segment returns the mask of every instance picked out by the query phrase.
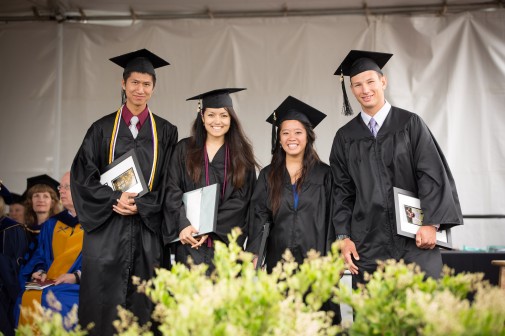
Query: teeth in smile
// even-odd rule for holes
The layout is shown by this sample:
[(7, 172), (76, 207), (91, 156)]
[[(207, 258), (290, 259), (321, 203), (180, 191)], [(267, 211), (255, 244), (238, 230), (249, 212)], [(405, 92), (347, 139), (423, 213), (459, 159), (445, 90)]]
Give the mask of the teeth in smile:
[(288, 144), (288, 148), (293, 149), (297, 147), (299, 145), (295, 144)]

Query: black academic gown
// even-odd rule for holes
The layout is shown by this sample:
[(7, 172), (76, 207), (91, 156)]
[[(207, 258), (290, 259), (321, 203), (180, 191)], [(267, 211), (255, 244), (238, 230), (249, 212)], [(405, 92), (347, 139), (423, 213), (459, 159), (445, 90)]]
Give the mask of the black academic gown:
[(397, 235), (395, 214), (393, 186), (413, 192), (420, 198), (425, 224), (441, 224), (440, 230), (464, 223), (454, 180), (442, 151), (428, 128), (419, 116), (396, 107), (392, 107), (375, 139), (359, 114), (336, 132), (330, 156), (330, 163), (334, 180), (333, 197), (334, 206), (332, 221), (337, 235), (342, 234), (348, 235), (355, 244), (360, 260), (355, 262), (359, 268), (361, 278), (364, 271), (373, 272), (376, 268), (376, 260), (403, 259), (407, 262), (417, 262), (428, 276), (439, 277), (442, 265), (439, 249), (423, 250), (416, 248), (414, 239)]
[(18, 279), (18, 275), (22, 258), (28, 248), (28, 236), (24, 226), (7, 217), (2, 217), (0, 220), (0, 331), (7, 336), (14, 335), (14, 309), (17, 296), (21, 289)]
[(297, 262), (301, 264), (306, 257), (308, 251), (314, 249), (324, 255), (328, 249), (328, 237), (330, 224), (331, 190), (332, 184), (330, 167), (320, 161), (308, 173), (299, 193), (298, 209), (294, 210), (294, 196), (289, 174), (285, 168), (284, 181), (279, 211), (273, 216), (269, 199), (269, 187), (267, 178), (271, 167), (270, 165), (261, 170), (251, 202), (250, 210), (249, 231), (247, 250), (258, 255), (264, 222), (268, 221), (272, 223), (266, 246), (266, 263), (267, 271), (271, 272), (272, 268), (280, 261), (285, 250), (289, 249)]
[[(109, 148), (116, 113), (112, 113), (95, 122), (89, 129), (73, 162), (71, 170), (71, 188), (75, 208), (85, 232), (82, 253), (82, 272), (80, 294), (79, 321), (84, 326), (91, 322), (96, 323), (91, 334), (100, 335), (112, 335), (115, 330), (112, 325), (113, 320), (117, 319), (117, 306), (120, 305), (130, 310), (144, 323), (149, 320), (152, 304), (144, 294), (136, 293), (136, 289), (131, 280), (133, 275), (148, 280), (154, 276), (154, 268), (161, 265), (162, 249), (161, 226), (163, 193), (166, 175), (166, 165), (170, 158), (173, 147), (177, 141), (177, 128), (164, 119), (154, 115), (158, 137), (158, 158), (152, 190), (140, 198), (135, 199), (138, 211), (138, 215), (122, 216), (113, 211), (112, 207), (120, 197), (121, 193), (99, 183), (100, 174), (108, 164)], [(152, 125), (149, 117), (134, 140), (125, 122), (121, 120), (116, 141), (115, 158), (119, 157), (132, 148), (135, 149), (144, 179), (148, 183), (153, 162)]]
[[(205, 169), (202, 157), (202, 175), (199, 183), (194, 183), (188, 173), (186, 166), (186, 154), (189, 138), (180, 141), (175, 148), (170, 167), (169, 180), (164, 210), (167, 223), (164, 235), (166, 244), (178, 237), (180, 232), (191, 224), (187, 218), (182, 199), (183, 193), (197, 189), (205, 186)], [(220, 198), (217, 217), (216, 231), (210, 234), (212, 241), (218, 240), (228, 244), (227, 236), (233, 228), (239, 227), (244, 233), (237, 243), (242, 244), (245, 238), (248, 207), (256, 179), (255, 169), (251, 169), (246, 173), (244, 185), (239, 189), (234, 187), (230, 178), (228, 178), (224, 197)], [(205, 243), (197, 250), (180, 243), (174, 243), (172, 247), (175, 252), (176, 261), (186, 263), (190, 255), (195, 263), (205, 263), (212, 268), (212, 261), (214, 254), (214, 249)], [(219, 183), (221, 194), (224, 178), (225, 148), (224, 144), (217, 152), (209, 166), (209, 185)]]

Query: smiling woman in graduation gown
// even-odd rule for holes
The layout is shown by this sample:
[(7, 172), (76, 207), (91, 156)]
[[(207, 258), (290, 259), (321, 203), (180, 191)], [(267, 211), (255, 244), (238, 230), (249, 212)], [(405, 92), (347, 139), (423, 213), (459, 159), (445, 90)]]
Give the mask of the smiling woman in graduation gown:
[(263, 224), (270, 220), (273, 224), (271, 227), (266, 249), (267, 250), (265, 262), (267, 271), (271, 272), (272, 268), (280, 261), (285, 250), (289, 249), (297, 263), (301, 264), (306, 257), (309, 250), (313, 249), (324, 253), (328, 249), (327, 238), (329, 226), (331, 187), (331, 172), (328, 166), (322, 162), (318, 162), (312, 168), (303, 185), (298, 195), (298, 204), (295, 208), (293, 188), (288, 171), (284, 169), (282, 188), (282, 199), (278, 210), (273, 216), (271, 205), (268, 201), (269, 197), (269, 189), (268, 176), (272, 168), (270, 165), (264, 168), (260, 173), (251, 202), (251, 213), (252, 219), (249, 236), (251, 240), (247, 247), (248, 251), (258, 254)]
[[(252, 147), (244, 134), (233, 107), (230, 94), (244, 89), (218, 89), (187, 99), (191, 100), (201, 100), (203, 105), (194, 122), (191, 137), (181, 140), (176, 147), (171, 161), (165, 208), (165, 218), (169, 224), (165, 236), (167, 244), (178, 237), (182, 240), (171, 247), (175, 252), (176, 261), (188, 264), (188, 256), (197, 264), (204, 263), (209, 265), (208, 274), (213, 270), (214, 241), (228, 242), (227, 236), (234, 227), (240, 227), (244, 234), (239, 241), (240, 245), (245, 237), (246, 217), (249, 203), (256, 179), (255, 162)], [(216, 183), (220, 184), (216, 230), (209, 235), (200, 238), (184, 237), (196, 232), (187, 218), (182, 199), (183, 193)], [(195, 174), (196, 169), (200, 171), (199, 176)]]
[[(313, 146), (315, 138), (313, 130), (326, 116), (326, 115), (293, 97), (289, 96), (276, 110), (267, 121), (278, 127), (277, 136), (272, 142), (273, 146), (273, 154), (272, 163), (263, 169), (260, 173), (251, 202), (250, 210), (248, 251), (258, 254), (264, 224), (269, 220), (272, 224), (266, 247), (266, 267), (269, 272), (280, 261), (285, 250), (289, 249), (298, 263), (302, 263), (309, 250), (313, 249), (323, 254), (328, 250), (327, 238), (330, 221), (331, 173), (329, 166), (320, 161)], [(280, 181), (278, 195), (279, 202), (276, 208), (273, 201), (275, 192), (273, 181)], [(285, 123), (295, 121), (293, 129)], [(305, 134), (301, 139), (296, 136), (304, 130)], [(291, 169), (290, 162), (295, 162), (295, 170)], [(292, 142), (295, 149), (288, 148)]]
[[(177, 128), (165, 120), (152, 113), (144, 102), (140, 108), (147, 116), (135, 139), (123, 117), (136, 103), (135, 98), (130, 96), (129, 88), (139, 84), (137, 80), (126, 85), (126, 103), (116, 112), (99, 119), (90, 127), (74, 160), (71, 171), (71, 185), (74, 202), (81, 224), (85, 231), (82, 255), (82, 271), (79, 314), (80, 324), (85, 326), (92, 321), (95, 325), (91, 334), (110, 335), (115, 331), (111, 323), (117, 318), (117, 306), (120, 305), (131, 311), (144, 323), (150, 319), (152, 304), (144, 294), (137, 293), (136, 288), (132, 283), (132, 276), (150, 280), (154, 275), (154, 268), (162, 265), (162, 242), (161, 233), (163, 188), (167, 170), (165, 168), (177, 139)], [(138, 212), (132, 215), (122, 215), (113, 209), (123, 193), (100, 184), (100, 175), (110, 163), (131, 149), (135, 150), (141, 171), (150, 191), (141, 197), (135, 197), (134, 201)], [(127, 55), (125, 60), (116, 58), (111, 60), (125, 67), (124, 82), (129, 81), (129, 70), (132, 78), (145, 78), (145, 74), (152, 75), (155, 82), (154, 67), (169, 64), (144, 49)], [(137, 87), (135, 95), (144, 96), (144, 91)]]
[[(249, 233), (247, 250), (257, 256), (265, 254), (259, 251), (264, 232), (263, 227), (266, 222), (271, 222), (271, 227), (266, 242), (265, 262), (267, 271), (271, 272), (277, 263), (282, 260), (282, 256), (288, 248), (298, 265), (303, 263), (309, 251), (314, 250), (323, 255), (329, 250), (333, 231), (330, 231), (330, 216), (332, 179), (330, 167), (321, 161), (314, 147), (315, 137), (314, 128), (327, 116), (309, 105), (289, 95), (267, 120), (272, 126), (272, 159), (270, 165), (261, 170), (251, 202), (249, 216)], [(342, 322), (339, 305), (333, 303), (330, 298), (321, 309), (333, 312), (333, 325)], [(256, 264), (264, 261), (255, 259)]]

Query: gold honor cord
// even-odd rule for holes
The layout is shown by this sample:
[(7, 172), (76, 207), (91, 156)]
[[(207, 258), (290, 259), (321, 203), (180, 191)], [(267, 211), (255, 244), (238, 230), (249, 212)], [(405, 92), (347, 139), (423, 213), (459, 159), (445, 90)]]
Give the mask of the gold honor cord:
[(150, 178), (149, 181), (149, 188), (151, 191), (153, 187), (154, 177), (155, 175), (158, 156), (158, 137), (156, 124), (152, 113), (149, 108), (149, 113), (151, 120), (152, 127), (153, 149), (153, 161)]
[[(153, 146), (153, 161), (150, 178), (149, 179), (149, 189), (152, 190), (153, 186), (154, 178), (156, 170), (156, 166), (158, 157), (158, 138), (157, 129), (153, 114), (149, 108), (149, 114), (152, 126)], [(118, 109), (115, 120), (111, 138), (109, 153), (109, 158), (108, 163), (111, 164), (113, 160), (114, 156), (117, 136), (120, 120), (121, 122), (122, 110), (123, 106)]]
[(118, 127), (122, 113), (122, 107), (120, 107), (117, 112), (115, 119), (110, 145), (109, 152), (109, 157), (108, 164), (112, 163), (114, 156), (116, 140)]

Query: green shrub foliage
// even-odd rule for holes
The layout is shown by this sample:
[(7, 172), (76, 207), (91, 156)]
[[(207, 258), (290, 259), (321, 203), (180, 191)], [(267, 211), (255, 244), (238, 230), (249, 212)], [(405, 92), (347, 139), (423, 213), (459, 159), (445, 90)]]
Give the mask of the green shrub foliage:
[(355, 321), (346, 331), (351, 335), (428, 335), (432, 336), (471, 335), (505, 335), (505, 291), (483, 280), (483, 274), (455, 274), (452, 270), (445, 268), (443, 277), (437, 281), (431, 278), (425, 279), (424, 274), (415, 266), (389, 260), (380, 264), (378, 270), (368, 277), (368, 283), (353, 292), (347, 288), (343, 288), (337, 293), (338, 301), (350, 305), (356, 313)]
[[(354, 291), (346, 287), (338, 288), (337, 284), (345, 268), (343, 260), (340, 256), (338, 243), (334, 244), (326, 257), (311, 251), (303, 264), (298, 265), (288, 250), (284, 256), (284, 260), (276, 266), (271, 274), (255, 270), (252, 263), (253, 255), (244, 251), (236, 242), (240, 233), (237, 228), (229, 237), (231, 243), (227, 246), (219, 242), (215, 244), (215, 270), (210, 276), (206, 275), (207, 265), (193, 265), (189, 268), (177, 263), (170, 270), (158, 269), (154, 278), (144, 282), (134, 279), (139, 291), (145, 293), (155, 304), (153, 319), (162, 335), (237, 335), (335, 335), (340, 332), (346, 335), (501, 335), (505, 335), (505, 291), (484, 281), (482, 274), (456, 274), (445, 268), (443, 277), (438, 280), (427, 278), (413, 265), (406, 265), (402, 262), (387, 261), (380, 264), (378, 270), (368, 277), (368, 283)], [(79, 336), (87, 334), (87, 329), (76, 328), (68, 331), (63, 327), (75, 324), (76, 312), (64, 318), (57, 313), (57, 302), (53, 308), (45, 309), (39, 306), (33, 313), (37, 335)], [(151, 324), (140, 325), (133, 313), (118, 307), (118, 320), (113, 323), (119, 335), (153, 335)], [(349, 304), (354, 309), (355, 321), (349, 325), (331, 326), (332, 312), (320, 311), (321, 305), (331, 297), (335, 302)], [(35, 335), (32, 327), (23, 327), (17, 330), (17, 335)]]

